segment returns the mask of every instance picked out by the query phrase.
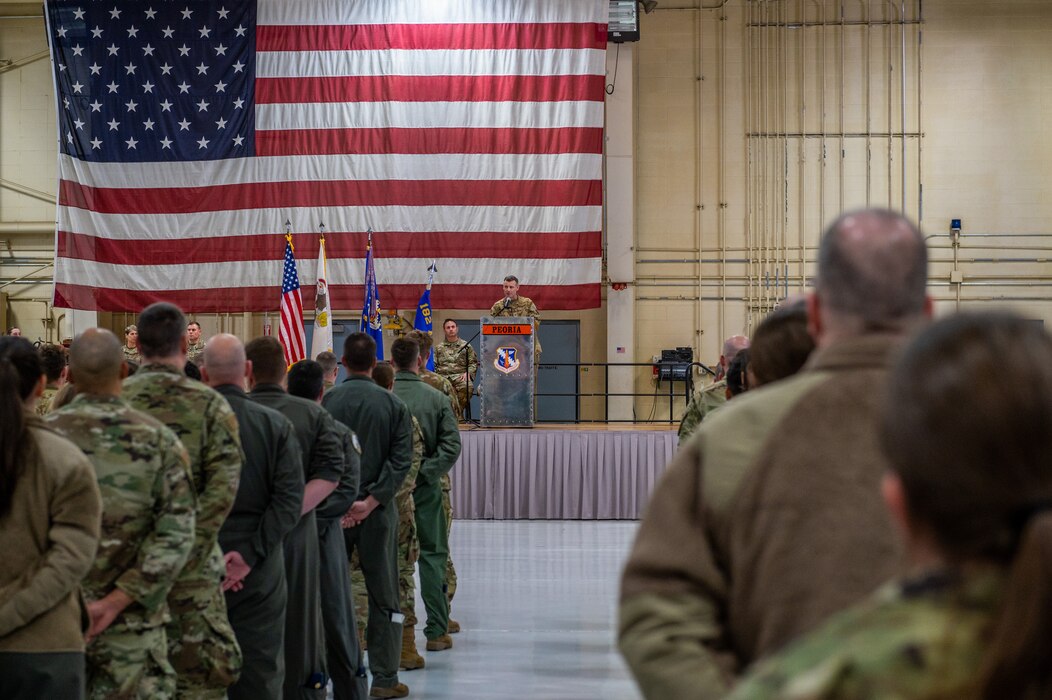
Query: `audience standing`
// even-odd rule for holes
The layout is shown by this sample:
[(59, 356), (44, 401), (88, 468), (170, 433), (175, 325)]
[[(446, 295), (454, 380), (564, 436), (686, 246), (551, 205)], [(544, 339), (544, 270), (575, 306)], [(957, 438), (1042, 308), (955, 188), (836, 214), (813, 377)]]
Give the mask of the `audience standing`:
[(670, 463), (648, 506), (621, 582), (620, 647), (647, 698), (722, 698), (744, 666), (810, 630), (834, 612), (856, 602), (900, 570), (901, 551), (879, 497), (880, 480), (888, 465), (878, 445), (878, 415), (889, 379), (889, 360), (906, 335), (929, 317), (931, 306), (926, 293), (927, 253), (922, 234), (902, 216), (880, 209), (842, 215), (828, 230), (820, 245), (816, 290), (808, 300), (809, 320), (818, 348), (800, 375), (744, 395), (707, 420)]
[(898, 362), (883, 415), (882, 443), (891, 465), (883, 483), (884, 501), (906, 542), (911, 562), (910, 574), (880, 589), (869, 601), (839, 615), (777, 655), (760, 663), (736, 689), (734, 700), (799, 697), (803, 688), (808, 698), (887, 697), (915, 700), (935, 698), (1034, 699), (1052, 697), (1052, 667), (1048, 663), (1052, 634), (1048, 612), (1052, 607), (1052, 462), (1052, 340), (1038, 325), (1004, 313), (964, 314), (937, 323), (913, 341)]

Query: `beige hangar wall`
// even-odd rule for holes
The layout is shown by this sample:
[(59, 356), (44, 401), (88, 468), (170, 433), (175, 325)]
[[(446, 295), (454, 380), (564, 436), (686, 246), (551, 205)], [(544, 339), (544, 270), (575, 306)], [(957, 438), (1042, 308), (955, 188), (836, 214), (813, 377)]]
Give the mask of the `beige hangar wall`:
[[(808, 288), (820, 228), (842, 209), (870, 204), (902, 207), (930, 233), (933, 260), (930, 290), (940, 311), (1009, 305), (1036, 319), (1052, 321), (1052, 196), (1052, 131), (1045, 125), (1052, 106), (1052, 47), (1046, 39), (1052, 29), (1052, 4), (1042, 0), (912, 0), (730, 0), (718, 9), (694, 9), (697, 0), (662, 0), (658, 10), (642, 17), (642, 40), (618, 59), (630, 60), (635, 102), (635, 340), (633, 360), (646, 361), (663, 348), (691, 345), (700, 361), (715, 362), (723, 336), (750, 331), (781, 296)], [(9, 294), (14, 316), (30, 336), (58, 341), (66, 331), (64, 311), (49, 309), (55, 181), (55, 125), (48, 62), (37, 58), (46, 49), (41, 18), (0, 19), (0, 292)], [(606, 360), (606, 310), (544, 315), (582, 321), (582, 361)], [(260, 317), (201, 316), (206, 334), (225, 330), (248, 336), (262, 331)], [(668, 418), (667, 400), (648, 397), (635, 401), (636, 417)], [(963, 218), (964, 231), (956, 252), (948, 232), (950, 218)], [(655, 388), (648, 369), (636, 372), (635, 391), (651, 393)], [(127, 322), (124, 314), (100, 314), (99, 323), (119, 329)], [(601, 403), (586, 400), (586, 417), (601, 416)], [(583, 385), (597, 391), (602, 381), (592, 372)], [(0, 14), (11, 14), (14, 4), (0, 1)], [(472, 310), (442, 310), (454, 316)]]

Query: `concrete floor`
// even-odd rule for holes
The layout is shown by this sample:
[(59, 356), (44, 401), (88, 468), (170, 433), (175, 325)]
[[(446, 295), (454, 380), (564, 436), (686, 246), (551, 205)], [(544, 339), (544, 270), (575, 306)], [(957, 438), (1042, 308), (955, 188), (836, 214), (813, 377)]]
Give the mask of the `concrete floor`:
[[(631, 522), (558, 521), (455, 521), (450, 546), (459, 575), (459, 585), (451, 615), (462, 624), (463, 632), (454, 636), (454, 649), (441, 652), (424, 652), (424, 637), (418, 630), (417, 643), (427, 662), (426, 669), (400, 673), (400, 680), (410, 687), (410, 697), (435, 699), (484, 700), (519, 698), (562, 700), (638, 700), (639, 694), (615, 647), (617, 593), (620, 571), (638, 524)], [(423, 616), (423, 607), (418, 598), (418, 615)]]

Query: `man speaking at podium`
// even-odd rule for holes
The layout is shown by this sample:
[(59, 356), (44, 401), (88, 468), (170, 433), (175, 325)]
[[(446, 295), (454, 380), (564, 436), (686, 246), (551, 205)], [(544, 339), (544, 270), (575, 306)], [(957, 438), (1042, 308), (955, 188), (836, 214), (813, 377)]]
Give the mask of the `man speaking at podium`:
[(503, 286), (504, 297), (493, 304), (489, 315), (496, 317), (504, 316), (517, 317), (528, 317), (533, 321), (534, 331), (534, 355), (535, 367), (539, 364), (538, 359), (541, 352), (541, 347), (537, 331), (540, 322), (538, 309), (532, 300), (518, 294), (519, 284), (518, 278), (512, 275), (504, 277)]

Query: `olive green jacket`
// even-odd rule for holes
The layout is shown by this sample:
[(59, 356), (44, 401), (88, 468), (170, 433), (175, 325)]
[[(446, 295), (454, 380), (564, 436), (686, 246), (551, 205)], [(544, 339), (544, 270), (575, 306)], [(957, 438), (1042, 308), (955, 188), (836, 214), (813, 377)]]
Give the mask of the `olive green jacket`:
[(399, 370), (395, 376), (394, 393), (403, 400), (411, 413), (419, 421), (424, 437), (424, 458), (417, 478), (419, 483), (436, 483), (451, 470), (460, 454), (461, 444), (456, 418), (445, 395), (424, 383), (416, 374)]

